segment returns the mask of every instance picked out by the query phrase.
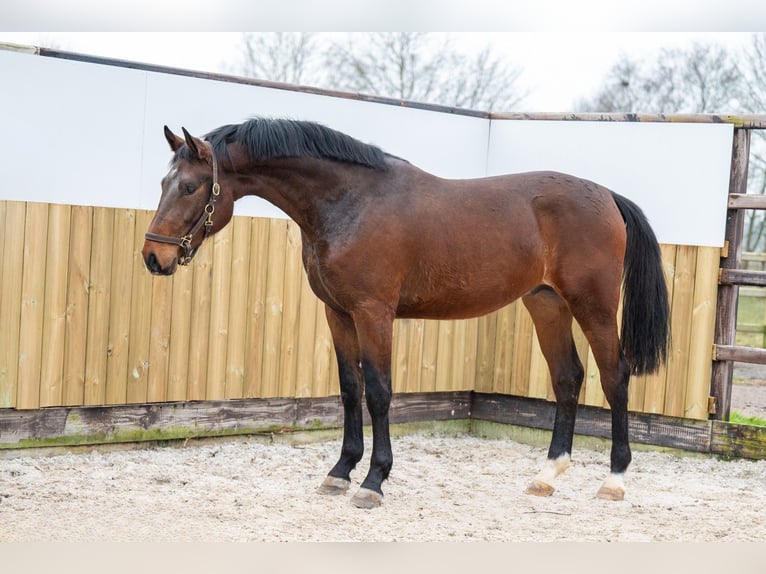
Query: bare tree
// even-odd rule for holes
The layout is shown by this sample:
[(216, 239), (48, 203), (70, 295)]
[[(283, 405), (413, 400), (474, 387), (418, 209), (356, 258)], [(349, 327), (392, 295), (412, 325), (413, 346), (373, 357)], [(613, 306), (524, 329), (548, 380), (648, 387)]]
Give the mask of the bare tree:
[(346, 42), (335, 42), (327, 51), (327, 62), (330, 73), (329, 82), (336, 88), (395, 98), (468, 108), (490, 109), (511, 109), (527, 95), (516, 85), (521, 72), (495, 56), (486, 48), (473, 57), (456, 50), (451, 38), (423, 32), (386, 32), (369, 34), (351, 33)]
[[(614, 112), (677, 113), (741, 113), (745, 111), (756, 113), (766, 110), (766, 32), (753, 36), (751, 44), (742, 54), (733, 54), (719, 45), (697, 43), (686, 49), (663, 49), (656, 59), (642, 62), (623, 57), (610, 70), (603, 85), (593, 98), (579, 102), (577, 106), (580, 111)], [(748, 193), (766, 193), (766, 139), (761, 131), (755, 130), (751, 146), (748, 185)], [(763, 211), (747, 210), (743, 249), (747, 251), (762, 251), (766, 243), (766, 215)]]
[[(761, 32), (753, 35), (750, 43), (742, 55), (742, 66), (744, 79), (742, 93), (742, 101), (744, 110), (752, 113), (763, 113), (766, 108), (766, 33)], [(748, 193), (766, 194), (766, 133), (762, 130), (753, 130), (748, 179)], [(746, 212), (745, 241), (744, 249), (750, 251), (763, 250), (766, 243), (766, 212), (753, 210)]]
[(734, 57), (723, 47), (713, 44), (696, 43), (686, 49), (663, 49), (655, 61), (642, 62), (623, 56), (610, 70), (603, 85), (593, 98), (581, 101), (576, 105), (580, 111), (666, 113), (709, 113), (735, 112), (742, 107), (740, 101), (742, 81), (742, 73)]
[(296, 84), (309, 83), (317, 84), (321, 79), (319, 72), (323, 65), (323, 59), (315, 34), (304, 32), (270, 32), (266, 33), (243, 33), (241, 60), (234, 68), (235, 72), (247, 76), (272, 81)]

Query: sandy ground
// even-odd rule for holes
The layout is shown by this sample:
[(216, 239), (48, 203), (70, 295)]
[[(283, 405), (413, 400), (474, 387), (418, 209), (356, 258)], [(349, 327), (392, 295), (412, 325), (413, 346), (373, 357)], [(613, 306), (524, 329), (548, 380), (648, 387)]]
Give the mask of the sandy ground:
[[(656, 452), (636, 452), (626, 480), (626, 500), (614, 503), (593, 498), (608, 469), (608, 453), (582, 448), (575, 451), (571, 468), (557, 480), (558, 491), (548, 499), (522, 494), (527, 482), (538, 470), (545, 457), (545, 449), (507, 440), (490, 440), (467, 435), (445, 436), (419, 434), (394, 438), (395, 467), (385, 486), (384, 506), (368, 512), (350, 506), (350, 495), (328, 498), (314, 493), (339, 452), (339, 440), (304, 445), (268, 442), (253, 437), (169, 447), (0, 460), (0, 541), (457, 541), (766, 541), (766, 461), (724, 460)], [(368, 458), (352, 476), (356, 489)]]
[[(147, 542), (202, 541), (702, 541), (766, 541), (766, 461), (725, 460), (704, 456), (684, 456), (662, 452), (634, 452), (634, 461), (626, 477), (627, 496), (623, 502), (606, 502), (593, 497), (608, 471), (608, 453), (603, 451), (576, 448), (571, 468), (557, 480), (557, 490), (551, 498), (535, 498), (522, 493), (528, 481), (538, 472), (545, 458), (545, 449), (507, 440), (489, 440), (466, 435), (444, 436), (420, 434), (393, 438), (395, 463), (381, 508), (368, 512), (352, 507), (349, 500), (367, 468), (367, 457), (353, 475), (354, 485), (347, 496), (326, 497), (314, 493), (339, 453), (340, 440), (306, 444), (288, 444), (298, 438), (270, 443), (257, 437), (191, 443), (182, 447), (147, 447), (130, 450), (103, 450), (54, 456), (0, 459), (0, 541)], [(766, 368), (738, 364), (731, 408), (742, 414), (766, 419)]]
[(735, 363), (734, 380), (732, 391), (732, 410), (746, 416), (755, 417), (766, 420), (766, 365)]

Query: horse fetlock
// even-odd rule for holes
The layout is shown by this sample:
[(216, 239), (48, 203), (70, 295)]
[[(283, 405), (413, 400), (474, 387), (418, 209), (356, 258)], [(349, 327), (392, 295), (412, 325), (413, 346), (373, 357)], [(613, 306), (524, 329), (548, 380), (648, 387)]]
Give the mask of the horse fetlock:
[(552, 495), (555, 489), (552, 485), (555, 478), (566, 470), (570, 463), (570, 456), (567, 452), (555, 458), (549, 458), (544, 467), (536, 476), (527, 488), (525, 493), (540, 496), (548, 496)]

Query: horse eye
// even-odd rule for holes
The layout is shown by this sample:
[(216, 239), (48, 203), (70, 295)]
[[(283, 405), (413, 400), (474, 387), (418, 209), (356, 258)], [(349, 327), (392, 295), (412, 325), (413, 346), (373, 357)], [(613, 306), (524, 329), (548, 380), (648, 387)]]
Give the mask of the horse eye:
[(196, 190), (195, 186), (188, 184), (186, 184), (182, 186), (182, 190), (185, 195), (190, 195), (194, 194)]

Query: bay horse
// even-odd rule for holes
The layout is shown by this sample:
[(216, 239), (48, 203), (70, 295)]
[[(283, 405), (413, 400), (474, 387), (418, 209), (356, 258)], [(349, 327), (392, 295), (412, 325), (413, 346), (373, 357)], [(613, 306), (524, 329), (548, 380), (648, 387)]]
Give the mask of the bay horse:
[[(395, 156), (317, 123), (279, 119), (254, 118), (241, 124), (221, 126), (200, 139), (183, 130), (183, 138), (164, 127), (164, 133), (173, 155), (156, 212), (147, 232), (142, 254), (149, 272), (166, 276), (190, 261), (205, 239), (223, 228), (232, 217), (234, 202), (245, 195), (258, 195), (281, 209), (301, 227), (303, 264), (312, 290), (324, 304), (337, 358), (344, 422), (341, 455), (318, 490), (324, 494), (344, 494), (350, 486), (350, 473), (363, 456), (362, 399), (366, 401), (372, 424), (372, 450), (369, 471), (351, 503), (368, 509), (382, 504), (382, 483), (388, 476), (393, 463), (388, 414), (392, 395), (391, 368), (393, 321), (397, 318), (462, 319), (490, 313), (520, 298), (531, 315), (550, 373), (556, 400), (555, 422), (545, 465), (525, 492), (546, 497), (554, 492), (553, 481), (569, 465), (579, 392), (585, 375), (572, 336), (572, 318), (579, 323), (592, 349), (612, 416), (611, 470), (596, 496), (614, 500), (624, 499), (624, 474), (630, 462), (627, 409), (629, 376), (655, 372), (666, 358), (669, 333), (668, 297), (658, 243), (645, 215), (635, 203), (591, 181), (554, 171), (532, 172), (465, 180), (438, 178)], [(622, 325), (619, 336), (617, 313), (622, 285), (623, 301)]]

